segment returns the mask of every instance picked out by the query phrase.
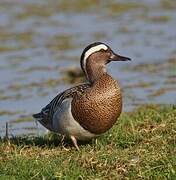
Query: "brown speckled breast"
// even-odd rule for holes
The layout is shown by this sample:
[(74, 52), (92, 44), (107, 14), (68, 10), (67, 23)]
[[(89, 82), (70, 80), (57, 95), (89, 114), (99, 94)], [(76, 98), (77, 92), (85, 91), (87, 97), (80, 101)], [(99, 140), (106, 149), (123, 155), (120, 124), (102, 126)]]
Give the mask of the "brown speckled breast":
[(78, 94), (73, 98), (72, 105), (72, 113), (74, 118), (82, 127), (90, 132), (97, 134), (100, 134), (105, 132), (112, 127), (115, 122), (116, 122), (118, 117), (120, 116), (122, 108), (122, 99), (119, 85), (116, 81), (112, 79), (112, 77), (106, 74), (106, 75), (101, 76), (99, 80), (95, 82), (91, 88), (87, 89), (86, 89), (84, 94)]

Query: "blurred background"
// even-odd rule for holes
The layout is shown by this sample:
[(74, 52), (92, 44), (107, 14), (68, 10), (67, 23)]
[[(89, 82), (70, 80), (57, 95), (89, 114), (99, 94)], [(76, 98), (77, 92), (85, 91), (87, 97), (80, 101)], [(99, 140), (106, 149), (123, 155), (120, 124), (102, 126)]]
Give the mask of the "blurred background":
[(38, 128), (30, 114), (40, 111), (58, 92), (80, 83), (85, 80), (80, 70), (79, 59), (84, 48), (90, 43), (97, 41), (101, 41), (110, 45), (115, 52), (132, 58), (131, 62), (112, 63), (108, 67), (108, 71), (114, 78), (120, 82), (123, 91), (124, 111), (130, 111), (136, 107), (146, 103), (163, 104), (176, 104), (176, 5), (175, 0), (111, 0), (107, 1), (99, 0), (72, 0), (68, 1), (64, 0), (0, 0), (0, 135), (5, 136), (5, 125), (7, 121), (9, 125), (9, 133), (12, 135), (33, 134), (32, 135), (44, 132), (44, 129), (40, 125)]

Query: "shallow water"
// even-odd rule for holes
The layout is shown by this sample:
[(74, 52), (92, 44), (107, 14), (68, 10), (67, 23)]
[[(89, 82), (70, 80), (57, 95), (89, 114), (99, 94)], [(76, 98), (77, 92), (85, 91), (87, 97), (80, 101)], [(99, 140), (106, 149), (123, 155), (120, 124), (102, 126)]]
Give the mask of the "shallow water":
[(120, 82), (123, 90), (124, 107), (124, 111), (128, 111), (141, 104), (150, 103), (157, 103), (176, 104), (176, 6), (173, 0), (154, 0), (132, 1), (128, 0), (124, 1), (92, 1), (79, 1), (36, 0), (11, 0), (5, 1), (0, 1), (0, 135), (4, 136), (6, 121), (9, 125), (9, 134), (15, 135), (24, 134), (34, 134), (43, 132), (42, 127), (37, 128), (35, 121), (31, 118), (31, 114), (39, 111), (44, 106), (59, 92), (78, 83), (80, 79), (70, 82), (66, 72), (72, 67), (79, 67), (79, 59), (84, 47), (94, 41), (103, 41), (110, 45), (114, 51), (121, 54), (132, 58), (132, 62), (117, 63), (109, 64), (108, 69), (109, 73)]

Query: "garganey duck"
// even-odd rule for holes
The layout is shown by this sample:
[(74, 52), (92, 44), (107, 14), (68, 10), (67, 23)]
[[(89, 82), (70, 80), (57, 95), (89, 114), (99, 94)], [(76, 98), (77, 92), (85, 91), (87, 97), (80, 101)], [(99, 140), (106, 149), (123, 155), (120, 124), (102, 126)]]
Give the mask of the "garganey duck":
[(79, 148), (77, 144), (77, 140), (87, 140), (96, 137), (110, 129), (117, 120), (121, 113), (122, 109), (122, 97), (120, 88), (118, 82), (113, 79), (106, 71), (106, 65), (112, 61), (126, 61), (130, 60), (130, 58), (118, 55), (113, 52), (109, 46), (104, 43), (99, 42), (95, 42), (87, 46), (84, 50), (81, 56), (80, 64), (83, 71), (86, 77), (88, 82), (84, 84), (79, 85), (66, 90), (57, 95), (47, 106), (42, 109), (40, 113), (33, 115), (44, 127), (53, 132), (61, 134), (65, 136), (70, 137), (75, 147), (79, 150)]

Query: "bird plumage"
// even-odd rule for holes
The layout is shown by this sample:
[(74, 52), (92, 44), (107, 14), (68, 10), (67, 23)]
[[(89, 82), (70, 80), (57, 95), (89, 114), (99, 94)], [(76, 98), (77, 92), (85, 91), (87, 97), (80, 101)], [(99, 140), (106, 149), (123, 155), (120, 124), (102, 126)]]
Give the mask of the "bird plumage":
[(66, 90), (59, 94), (47, 105), (42, 109), (40, 113), (34, 114), (33, 117), (37, 119), (42, 125), (51, 131), (65, 135), (70, 137), (76, 148), (79, 150), (77, 143), (77, 140), (86, 140), (97, 136), (105, 132), (113, 126), (117, 119), (120, 115), (122, 108), (122, 99), (120, 87), (117, 81), (113, 80), (111, 76), (107, 74), (106, 68), (106, 64), (112, 61), (123, 61), (130, 60), (130, 58), (118, 55), (113, 52), (109, 46), (104, 43), (99, 42), (95, 42), (86, 47), (83, 52), (81, 56), (80, 64), (83, 71), (86, 77), (88, 82), (84, 84), (79, 85)]
[(75, 93), (84, 93), (84, 90), (90, 87), (90, 84), (88, 83), (84, 83), (86, 84), (81, 84), (77, 86), (70, 88), (66, 90), (61, 93), (60, 93), (47, 105), (41, 110), (41, 112), (34, 114), (33, 113), (33, 117), (39, 121), (45, 127), (52, 131), (53, 129), (52, 125), (53, 125), (52, 121), (54, 114), (60, 106), (64, 100), (68, 98), (72, 98), (73, 97)]

